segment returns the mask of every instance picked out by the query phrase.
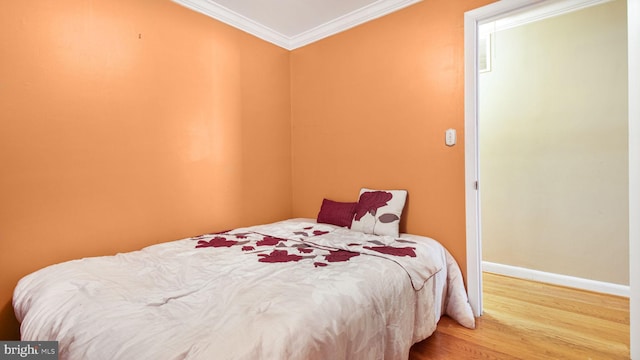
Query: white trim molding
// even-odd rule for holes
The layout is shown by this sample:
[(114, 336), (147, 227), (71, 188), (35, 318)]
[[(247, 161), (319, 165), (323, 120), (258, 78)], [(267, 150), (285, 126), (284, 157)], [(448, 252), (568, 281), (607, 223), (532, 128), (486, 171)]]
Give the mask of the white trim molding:
[(378, 1), (362, 8), (340, 17), (314, 28), (290, 38), (290, 50), (301, 47), (322, 39), (333, 35), (375, 19), (399, 10), (414, 4), (423, 0), (385, 0)]
[(347, 14), (294, 36), (287, 36), (260, 23), (222, 6), (212, 0), (172, 0), (177, 3), (188, 8), (246, 32), (261, 39), (274, 44), (288, 50), (293, 50), (375, 19), (391, 13), (421, 1), (422, 0), (380, 0)]
[(289, 38), (282, 34), (253, 20), (216, 3), (216, 2), (208, 0), (172, 0), (183, 6), (217, 20), (226, 24), (244, 31), (261, 39), (287, 49), (290, 42)]
[(627, 0), (628, 38), (628, 48), (629, 124), (628, 129), (629, 137), (629, 245), (630, 283), (631, 290), (630, 309), (630, 354), (632, 359), (640, 360), (640, 103), (637, 99), (640, 99), (640, 61), (640, 0)]
[(537, 270), (514, 266), (483, 261), (483, 267), (484, 271), (497, 274), (556, 285), (568, 287), (595, 292), (602, 293), (624, 297), (630, 297), (630, 286), (606, 282), (546, 272)]
[(535, 22), (587, 8), (615, 0), (557, 0), (555, 1), (547, 1), (528, 7), (526, 11), (520, 12), (511, 16), (501, 17), (495, 21), (491, 21), (485, 26), (492, 29), (492, 32), (501, 31)]
[(479, 24), (494, 20), (508, 13), (537, 3), (544, 0), (502, 0), (465, 13), (464, 18), (464, 61), (465, 131), (464, 141), (465, 145), (465, 187), (467, 271), (467, 289), (469, 301), (475, 316), (481, 316), (483, 311), (482, 298), (482, 264), (480, 220), (478, 181), (479, 180), (477, 127), (478, 121), (478, 40)]

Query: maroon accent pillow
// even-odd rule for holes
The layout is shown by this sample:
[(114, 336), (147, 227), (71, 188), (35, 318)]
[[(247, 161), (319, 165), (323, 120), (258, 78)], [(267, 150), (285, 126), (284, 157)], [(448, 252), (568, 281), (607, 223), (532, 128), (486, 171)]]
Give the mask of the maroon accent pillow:
[(338, 202), (326, 199), (323, 199), (320, 211), (317, 217), (317, 223), (324, 223), (338, 226), (350, 228), (356, 210), (357, 202)]

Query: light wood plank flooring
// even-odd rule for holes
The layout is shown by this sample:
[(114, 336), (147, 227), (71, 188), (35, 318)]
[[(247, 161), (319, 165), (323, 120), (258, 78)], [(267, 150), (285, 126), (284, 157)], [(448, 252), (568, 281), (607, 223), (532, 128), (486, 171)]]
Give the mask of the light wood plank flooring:
[(410, 360), (465, 359), (567, 359), (629, 359), (629, 299), (584, 291), (486, 273), (483, 276), (484, 298), (484, 315), (477, 319), (477, 328), (473, 330), (465, 329), (446, 316), (442, 318), (435, 333), (429, 338), (411, 348)]

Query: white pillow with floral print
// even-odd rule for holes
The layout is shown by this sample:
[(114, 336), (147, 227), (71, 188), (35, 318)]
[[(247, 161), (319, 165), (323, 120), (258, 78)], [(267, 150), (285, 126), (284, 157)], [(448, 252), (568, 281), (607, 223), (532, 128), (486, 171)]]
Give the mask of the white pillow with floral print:
[(375, 190), (362, 188), (360, 192), (358, 203), (354, 217), (351, 224), (351, 229), (365, 233), (372, 234), (399, 237), (399, 225), (402, 212), (406, 201), (407, 190)]

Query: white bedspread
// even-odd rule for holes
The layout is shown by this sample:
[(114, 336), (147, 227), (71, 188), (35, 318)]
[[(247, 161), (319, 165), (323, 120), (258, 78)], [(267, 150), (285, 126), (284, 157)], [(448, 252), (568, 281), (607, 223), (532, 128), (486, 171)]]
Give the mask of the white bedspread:
[(13, 306), (21, 326), (22, 340), (59, 340), (60, 359), (208, 359), (407, 359), (410, 346), (432, 334), (441, 315), (447, 313), (466, 327), (474, 327), (474, 319), (466, 297), (459, 268), (446, 249), (432, 239), (403, 234), (400, 240), (364, 234), (306, 220), (297, 219), (153, 245), (135, 252), (76, 260), (46, 267), (21, 279), (14, 292)]

